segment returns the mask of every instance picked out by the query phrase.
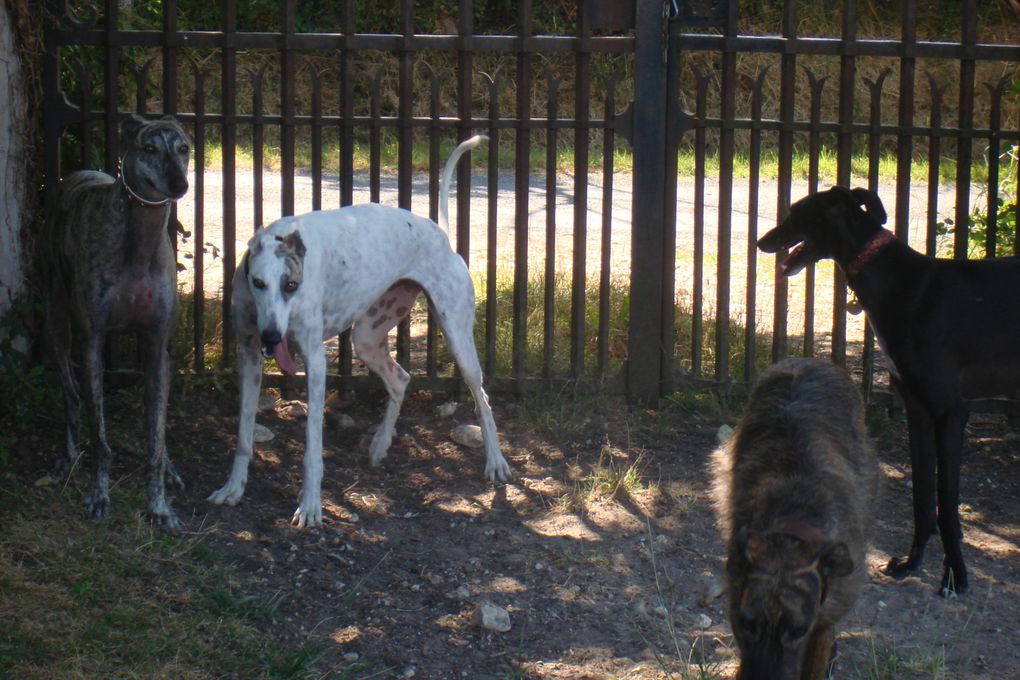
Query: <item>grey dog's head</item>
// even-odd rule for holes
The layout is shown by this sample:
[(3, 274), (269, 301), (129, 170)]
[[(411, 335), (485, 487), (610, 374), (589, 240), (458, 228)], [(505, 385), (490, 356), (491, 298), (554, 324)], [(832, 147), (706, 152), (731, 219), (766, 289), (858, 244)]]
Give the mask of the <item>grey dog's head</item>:
[(191, 147), (190, 140), (176, 119), (171, 115), (150, 121), (136, 115), (125, 120), (121, 127), (122, 176), (125, 183), (136, 194), (144, 200), (159, 201), (166, 199), (177, 200), (185, 194), (189, 187), (187, 178)]
[(301, 221), (295, 220), (293, 229), (280, 231), (273, 225), (267, 229), (260, 229), (249, 242), (247, 255), (245, 259), (245, 276), (255, 303), (255, 308), (263, 355), (268, 358), (273, 357), (284, 371), (294, 374), (296, 370), (288, 348), (286, 339), (292, 306), (303, 282), (306, 247), (297, 228)]

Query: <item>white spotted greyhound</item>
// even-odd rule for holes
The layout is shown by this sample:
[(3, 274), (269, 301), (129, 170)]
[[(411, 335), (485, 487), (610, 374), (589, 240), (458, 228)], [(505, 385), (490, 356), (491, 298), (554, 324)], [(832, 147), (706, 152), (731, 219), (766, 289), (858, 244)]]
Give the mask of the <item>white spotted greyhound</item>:
[(390, 356), (387, 334), (410, 310), (419, 292), (424, 290), (436, 314), (450, 350), (476, 402), (485, 447), (487, 479), (507, 481), (511, 471), (501, 452), (492, 412), (482, 385), (482, 374), (473, 339), (474, 289), (465, 261), (451, 249), (447, 233), (449, 182), (458, 158), (487, 138), (478, 135), (458, 145), (446, 164), (440, 186), (440, 229), (435, 222), (398, 208), (366, 204), (282, 218), (255, 233), (233, 280), (232, 316), (240, 343), (239, 372), (241, 403), (237, 450), (228, 481), (208, 498), (213, 503), (235, 505), (243, 497), (252, 450), (254, 425), (264, 357), (274, 357), (282, 370), (294, 375), (297, 370), (289, 349), (296, 346), (306, 365), (308, 400), (303, 484), (298, 507), (291, 522), (300, 528), (321, 525), (322, 433), (326, 364), (323, 341), (350, 327), (357, 356), (384, 382), (389, 398), (383, 420), (370, 443), (370, 463), (377, 466), (387, 453), (410, 376)]

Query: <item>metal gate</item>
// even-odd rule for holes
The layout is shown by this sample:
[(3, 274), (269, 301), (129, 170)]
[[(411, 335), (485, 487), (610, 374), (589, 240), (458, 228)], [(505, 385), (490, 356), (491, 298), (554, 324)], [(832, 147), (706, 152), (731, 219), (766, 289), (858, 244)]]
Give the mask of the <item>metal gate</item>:
[[(83, 1), (47, 0), (44, 55), (45, 175), (48, 188), (71, 169), (90, 167), (117, 172), (117, 126), (130, 112), (174, 113), (194, 134), (195, 172), (190, 199), (177, 210), (186, 298), (187, 363), (198, 373), (231, 364), (230, 282), (244, 242), (255, 227), (282, 215), (373, 199), (437, 216), (438, 171), (453, 143), (480, 131), (491, 137), (482, 161), (458, 167), (457, 190), (455, 246), (477, 274), (478, 343), (490, 389), (509, 391), (589, 383), (649, 404), (682, 385), (744, 385), (766, 362), (790, 354), (825, 354), (853, 369), (869, 391), (875, 379), (873, 343), (858, 318), (847, 316), (843, 275), (821, 265), (801, 282), (781, 282), (754, 250), (756, 231), (823, 180), (877, 188), (893, 209), (896, 233), (932, 253), (945, 226), (982, 223), (990, 255), (1016, 251), (996, 236), (1004, 213), (1015, 223), (1016, 166), (1005, 152), (1020, 139), (1015, 86), (1020, 49), (979, 36), (977, 0), (961, 2), (959, 41), (917, 39), (917, 2), (902, 2), (898, 36), (861, 35), (856, 0), (842, 0), (839, 36), (798, 36), (797, 2), (782, 4), (780, 26), (756, 25), (735, 0), (579, 0), (572, 17), (547, 17), (529, 0), (516, 3), (505, 30), (477, 32), (475, 19), (497, 5), (460, 0), (454, 14), (402, 0), (386, 26), (360, 25), (359, 2), (339, 0), (309, 19), (308, 4), (285, 1), (268, 21), (234, 0), (209, 3), (201, 17), (181, 13), (178, 1), (107, 0), (96, 10)], [(423, 311), (418, 324), (400, 326), (396, 352), (419, 388), (446, 388), (456, 384), (432, 322)], [(332, 379), (349, 388), (364, 384), (345, 338), (338, 341)], [(879, 170), (884, 151), (894, 164), (895, 185), (882, 187)], [(968, 229), (957, 228), (951, 255), (968, 256)], [(775, 179), (761, 180), (764, 156), (775, 156)], [(988, 173), (975, 182), (971, 161), (984, 154)], [(916, 177), (915, 153), (928, 157), (927, 179)], [(931, 118), (918, 121), (913, 104), (924, 96)], [(829, 149), (836, 167), (832, 174), (819, 164)], [(954, 162), (951, 188), (940, 169)], [(632, 163), (632, 173), (617, 171), (617, 159)], [(793, 162), (805, 156), (810, 166), (802, 173)]]

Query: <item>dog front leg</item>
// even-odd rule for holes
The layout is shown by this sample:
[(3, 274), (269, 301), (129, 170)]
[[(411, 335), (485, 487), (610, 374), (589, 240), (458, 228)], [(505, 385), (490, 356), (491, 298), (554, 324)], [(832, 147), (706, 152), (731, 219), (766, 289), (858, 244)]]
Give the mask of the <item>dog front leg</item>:
[(87, 400), (89, 404), (93, 431), (97, 440), (92, 457), (92, 473), (93, 481), (92, 488), (85, 501), (87, 514), (93, 519), (102, 519), (110, 515), (109, 478), (112, 459), (112, 451), (107, 440), (104, 415), (103, 372), (102, 350), (103, 346), (103, 334), (97, 333), (88, 338), (85, 351), (84, 364), (87, 393)]
[(241, 337), (238, 361), (238, 375), (240, 398), (240, 409), (237, 447), (229, 477), (225, 484), (209, 496), (208, 500), (216, 504), (236, 505), (243, 496), (247, 480), (249, 464), (252, 457), (255, 418), (262, 377), (262, 361), (257, 334), (247, 338)]
[(303, 461), (304, 475), (299, 505), (292, 518), (292, 523), (299, 528), (318, 526), (322, 524), (321, 485), (323, 472), (322, 451), (322, 439), (326, 365), (324, 348), (318, 338), (321, 338), (321, 332), (308, 338), (302, 346), (305, 357), (307, 380), (308, 413), (306, 421), (306, 448)]
[(959, 486), (964, 429), (969, 415), (966, 409), (961, 405), (945, 416), (937, 419), (936, 430), (938, 510), (938, 524), (944, 550), (944, 569), (939, 592), (944, 597), (953, 597), (965, 593), (968, 588), (968, 577), (962, 554), (962, 531), (959, 515)]
[(935, 484), (936, 456), (933, 425), (926, 406), (900, 383), (896, 382), (896, 387), (903, 398), (907, 415), (911, 470), (914, 529), (912, 542), (908, 556), (891, 558), (885, 569), (886, 573), (895, 578), (902, 578), (920, 569), (927, 543), (936, 530), (936, 488)]
[(169, 457), (166, 449), (165, 430), (170, 377), (169, 358), (166, 346), (167, 338), (164, 332), (154, 332), (144, 339), (147, 343), (147, 358), (145, 372), (145, 392), (148, 450), (149, 484), (148, 488), (150, 516), (153, 522), (158, 528), (170, 531), (178, 530), (182, 524), (166, 497), (165, 481), (168, 474), (176, 476), (176, 472), (171, 472)]

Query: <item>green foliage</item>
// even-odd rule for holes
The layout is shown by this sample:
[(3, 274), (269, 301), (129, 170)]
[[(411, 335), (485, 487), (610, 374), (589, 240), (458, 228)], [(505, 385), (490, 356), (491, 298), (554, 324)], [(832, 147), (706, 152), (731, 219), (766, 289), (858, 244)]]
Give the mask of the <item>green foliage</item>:
[[(966, 227), (968, 234), (968, 258), (998, 256), (1013, 254), (1016, 235), (1018, 205), (1015, 191), (1020, 147), (1012, 146), (1000, 160), (1005, 160), (999, 182), (998, 195), (994, 210), (974, 210), (970, 215)], [(936, 233), (941, 243), (940, 250), (951, 250), (951, 246), (946, 245), (955, 234), (958, 226), (953, 218), (947, 218), (936, 225)]]
[(32, 320), (38, 316), (40, 303), (34, 295), (27, 293), (14, 300), (6, 315), (0, 319), (0, 393), (3, 397), (0, 401), (0, 463), (5, 462), (9, 455), (9, 448), (18, 431), (24, 431), (36, 425), (43, 420), (56, 420), (62, 412), (60, 392), (54, 381), (50, 380), (46, 366), (42, 363), (35, 361), (22, 345), (34, 335), (31, 331)]

